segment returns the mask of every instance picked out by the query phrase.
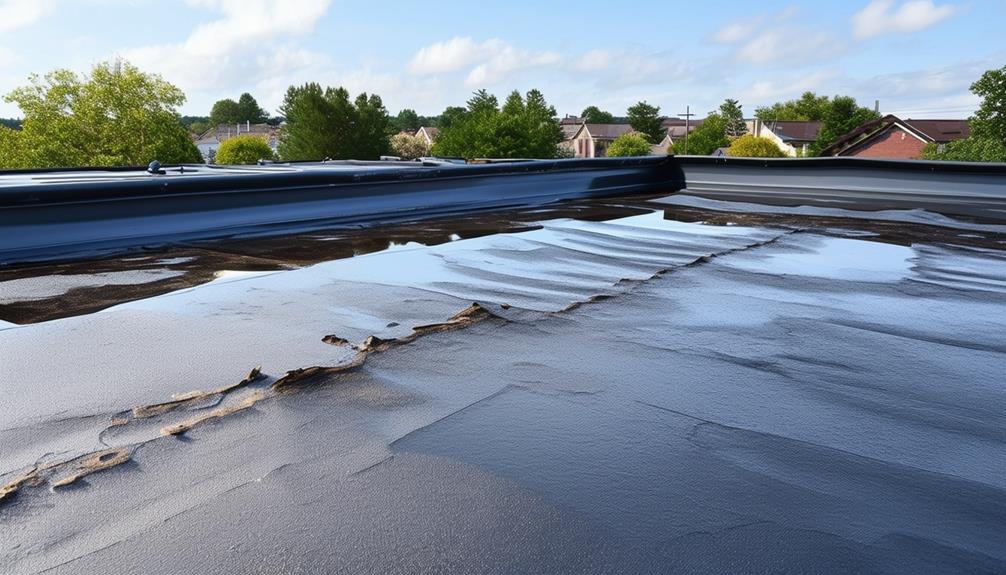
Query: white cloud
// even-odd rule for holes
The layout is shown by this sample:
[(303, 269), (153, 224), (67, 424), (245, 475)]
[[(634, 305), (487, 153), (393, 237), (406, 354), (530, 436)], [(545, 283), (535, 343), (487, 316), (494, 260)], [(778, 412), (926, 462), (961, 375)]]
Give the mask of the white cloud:
[(582, 72), (592, 72), (605, 69), (610, 66), (612, 59), (612, 55), (609, 50), (601, 49), (594, 49), (585, 53), (578, 58), (574, 64), (575, 69)]
[(716, 43), (733, 45), (729, 55), (736, 61), (747, 64), (783, 64), (796, 65), (818, 61), (833, 56), (841, 51), (842, 44), (833, 33), (792, 22), (800, 10), (795, 6), (789, 6), (777, 12), (762, 15), (731, 23), (717, 31), (709, 38)]
[(951, 4), (935, 5), (932, 0), (912, 0), (901, 2), (895, 10), (895, 0), (874, 0), (852, 18), (853, 33), (856, 38), (863, 39), (891, 33), (904, 33), (920, 31), (949, 18), (959, 11), (959, 7)]
[(821, 70), (808, 74), (783, 77), (777, 79), (757, 81), (747, 90), (743, 92), (743, 98), (758, 104), (766, 104), (774, 101), (799, 97), (803, 92), (810, 91), (818, 92), (823, 91), (823, 87), (827, 85), (839, 75), (834, 70)]
[(496, 84), (510, 77), (514, 72), (557, 64), (563, 60), (560, 54), (553, 52), (533, 52), (517, 49), (511, 46), (507, 45), (494, 52), (487, 61), (480, 63), (469, 72), (465, 82), (469, 87), (476, 87)]
[(426, 46), (417, 51), (410, 60), (408, 70), (415, 75), (432, 75), (457, 72), (467, 70), (465, 84), (469, 86), (484, 86), (498, 83), (508, 78), (518, 71), (553, 65), (562, 61), (562, 56), (553, 51), (535, 51), (520, 49), (496, 37), (479, 43), (469, 37), (456, 37), (451, 39)]
[(188, 90), (224, 90), (254, 85), (281, 70), (281, 76), (297, 69), (320, 64), (326, 57), (296, 47), (288, 40), (310, 32), (329, 7), (330, 0), (186, 0), (189, 5), (223, 13), (221, 18), (197, 26), (183, 42), (176, 44), (164, 44), (125, 50), (121, 55), (146, 70), (157, 72)]
[(682, 80), (690, 75), (691, 67), (682, 60), (667, 52), (655, 52), (637, 49), (609, 50), (609, 64), (605, 69), (597, 71), (593, 74), (598, 85), (610, 90), (643, 85), (660, 85)]
[(749, 37), (755, 30), (761, 22), (761, 19), (756, 19), (749, 22), (737, 22), (729, 24), (719, 30), (712, 36), (712, 40), (717, 43), (728, 44), (736, 43)]
[(500, 39), (491, 39), (481, 43), (476, 43), (471, 37), (456, 37), (449, 40), (435, 43), (420, 49), (412, 58), (408, 67), (413, 74), (432, 74), (454, 72), (468, 67), (486, 58), (505, 44)]
[(17, 57), (13, 51), (0, 45), (0, 69), (11, 66), (17, 61)]
[(779, 63), (798, 64), (818, 61), (836, 54), (841, 50), (841, 43), (832, 35), (826, 32), (784, 27), (773, 27), (756, 35), (739, 47), (735, 54), (736, 59), (742, 62), (757, 64), (768, 64)]
[(55, 0), (0, 0), (0, 31), (11, 31), (31, 25), (50, 13), (55, 7)]

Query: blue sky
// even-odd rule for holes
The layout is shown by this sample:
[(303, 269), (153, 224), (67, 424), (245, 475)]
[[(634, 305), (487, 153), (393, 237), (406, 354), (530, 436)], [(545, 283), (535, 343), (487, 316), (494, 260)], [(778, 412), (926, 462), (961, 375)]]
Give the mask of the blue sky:
[[(273, 113), (289, 84), (310, 81), (380, 94), (392, 114), (406, 106), (427, 114), (439, 113), (445, 106), (463, 104), (473, 90), (484, 87), (501, 96), (513, 89), (539, 88), (561, 115), (574, 114), (591, 104), (621, 115), (627, 106), (643, 98), (671, 115), (690, 108), (701, 115), (729, 97), (740, 100), (746, 111), (811, 90), (828, 94), (851, 94), (868, 106), (879, 98), (882, 111), (912, 117), (967, 117), (978, 104), (967, 88), (984, 70), (1006, 65), (1006, 0), (860, 0), (817, 2), (639, 1), (384, 2), (353, 0), (0, 0), (0, 93), (25, 83), (28, 75), (63, 67), (84, 71), (97, 62), (120, 56), (184, 88), (189, 98), (181, 112), (204, 115), (215, 100), (249, 91)], [(0, 116), (19, 116), (15, 106), (0, 102)]]

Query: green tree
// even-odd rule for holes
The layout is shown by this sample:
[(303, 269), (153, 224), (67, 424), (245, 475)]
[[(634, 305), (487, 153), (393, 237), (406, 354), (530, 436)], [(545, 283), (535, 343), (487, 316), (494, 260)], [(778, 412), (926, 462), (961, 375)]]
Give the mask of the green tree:
[(1003, 141), (986, 137), (977, 137), (973, 136), (962, 140), (950, 142), (942, 145), (933, 143), (926, 145), (921, 158), (931, 160), (981, 162), (1001, 162), (1006, 163), (1006, 145)]
[(432, 152), (437, 155), (470, 158), (555, 158), (561, 153), (557, 146), (564, 138), (553, 107), (549, 105), (539, 90), (531, 90), (523, 97), (516, 90), (509, 95), (501, 109), (496, 97), (482, 89), (473, 95), (465, 110), (448, 109), (442, 117), (439, 135)]
[(309, 83), (302, 86), (291, 86), (287, 91), (280, 111), (287, 120), (280, 135), (279, 154), (284, 160), (357, 159), (376, 159), (388, 150), (387, 132), (390, 120), (387, 112), (379, 96), (362, 93), (353, 102), (344, 88), (322, 88), (319, 84)]
[(402, 109), (392, 122), (394, 132), (409, 131), (416, 131), (423, 125), (417, 113), (411, 109)]
[(663, 128), (662, 119), (659, 115), (660, 108), (650, 105), (644, 101), (642, 101), (627, 109), (629, 122), (633, 129), (647, 137), (650, 142), (655, 144), (660, 142), (664, 137), (667, 131)]
[(979, 108), (969, 120), (971, 135), (977, 138), (987, 138), (1006, 143), (1006, 66), (998, 69), (986, 71), (970, 88), (973, 93), (983, 99)]
[(675, 153), (694, 155), (709, 155), (719, 148), (730, 146), (730, 141), (726, 134), (727, 120), (717, 112), (710, 112), (706, 118), (696, 129), (689, 134), (687, 142), (687, 152), (685, 148), (683, 139), (674, 142), (674, 149)]
[(582, 111), (581, 116), (582, 120), (586, 123), (593, 124), (607, 124), (614, 123), (614, 118), (612, 114), (606, 111), (602, 111), (596, 106), (589, 106)]
[(248, 93), (242, 93), (237, 102), (231, 99), (223, 99), (218, 101), (213, 105), (209, 119), (209, 123), (214, 126), (224, 124), (265, 123), (268, 119), (268, 114), (258, 104), (255, 98)]
[(745, 134), (747, 130), (743, 115), (742, 107), (736, 99), (727, 99), (719, 106), (720, 114), (726, 122), (725, 133), (729, 138), (734, 138), (739, 137)]
[(0, 124), (0, 169), (22, 167), (20, 159), (20, 151), (19, 147), (20, 141), (20, 133), (17, 131)]
[(762, 121), (822, 121), (831, 104), (829, 96), (820, 96), (808, 91), (803, 94), (799, 99), (776, 103), (771, 106), (756, 108), (755, 116)]
[(970, 134), (968, 138), (941, 145), (929, 144), (923, 152), (923, 158), (937, 160), (986, 162), (1006, 162), (1006, 67), (998, 69), (988, 70), (971, 86), (971, 91), (982, 98), (980, 106), (969, 120)]
[(441, 129), (448, 128), (458, 119), (459, 119), (466, 115), (468, 111), (467, 108), (459, 106), (448, 106), (439, 117), (436, 126)]
[(231, 99), (223, 99), (214, 103), (211, 112), (209, 121), (211, 125), (216, 126), (223, 124), (236, 124), (242, 122), (240, 108), (238, 103)]
[(643, 156), (650, 155), (651, 151), (651, 145), (644, 135), (634, 132), (630, 132), (618, 136), (607, 148), (605, 155), (609, 157)]
[(23, 127), (13, 139), (15, 154), (7, 153), (2, 167), (67, 167), (144, 165), (156, 159), (165, 164), (202, 161), (199, 153), (181, 122), (177, 109), (186, 100), (181, 90), (156, 75), (144, 73), (127, 62), (119, 60), (95, 65), (89, 74), (81, 75), (69, 70), (56, 70), (43, 77), (31, 76), (29, 85), (15, 89), (4, 98), (7, 102), (17, 104), (24, 116)]
[(221, 143), (216, 153), (215, 160), (216, 164), (236, 165), (255, 164), (260, 160), (274, 160), (274, 154), (267, 141), (264, 137), (250, 134), (243, 134), (226, 139)]
[(390, 118), (381, 98), (376, 94), (361, 93), (356, 99), (354, 108), (355, 118), (351, 131), (352, 152), (347, 156), (356, 159), (371, 159), (375, 160), (389, 151), (389, 144), (387, 136), (389, 130)]
[(268, 118), (267, 112), (261, 108), (255, 98), (248, 93), (243, 93), (239, 98), (237, 104), (238, 106), (239, 122), (249, 122), (255, 124), (265, 123)]
[(779, 158), (786, 157), (786, 154), (770, 139), (763, 137), (758, 137), (748, 134), (736, 138), (730, 145), (727, 151), (727, 155), (733, 157)]
[(879, 116), (873, 109), (859, 106), (854, 98), (847, 96), (834, 96), (822, 119), (823, 123), (817, 139), (810, 147), (810, 155), (817, 156), (824, 149), (840, 137), (858, 127), (864, 123), (878, 118)]

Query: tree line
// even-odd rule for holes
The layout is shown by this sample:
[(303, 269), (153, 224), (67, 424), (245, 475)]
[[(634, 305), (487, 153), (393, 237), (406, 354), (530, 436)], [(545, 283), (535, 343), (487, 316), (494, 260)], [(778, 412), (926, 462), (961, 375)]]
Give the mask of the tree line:
[[(276, 116), (270, 116), (249, 93), (215, 102), (208, 116), (181, 116), (178, 112), (186, 97), (177, 87), (122, 60), (97, 64), (88, 75), (60, 69), (43, 76), (31, 76), (28, 84), (5, 95), (5, 101), (19, 106), (24, 118), (0, 121), (0, 168), (143, 165), (156, 158), (163, 163), (202, 162), (191, 135), (221, 124), (267, 123), (281, 125), (276, 153), (257, 135), (244, 136), (219, 150), (218, 162), (252, 163), (258, 159), (304, 160), (337, 159), (374, 159), (390, 153), (409, 159), (427, 155), (470, 158), (553, 158), (570, 156), (556, 112), (540, 91), (511, 92), (502, 103), (492, 94), (480, 89), (462, 106), (450, 106), (437, 116), (421, 116), (409, 108), (392, 117), (377, 94), (352, 95), (343, 88), (310, 83), (289, 87)], [(926, 150), (928, 159), (1006, 161), (1006, 67), (986, 72), (971, 88), (982, 100), (981, 107), (971, 119), (971, 138)], [(755, 109), (755, 117), (763, 122), (794, 120), (822, 122), (820, 133), (808, 152), (815, 156), (838, 138), (879, 115), (848, 96), (826, 96), (808, 92), (799, 98)], [(727, 99), (669, 152), (707, 155), (719, 148), (729, 148), (732, 155), (781, 155), (778, 149), (748, 135), (742, 107), (737, 100)], [(608, 155), (645, 155), (667, 135), (659, 107), (643, 101), (629, 107), (621, 118), (592, 105), (581, 113), (583, 123), (629, 123), (633, 129), (609, 147)], [(432, 144), (413, 133), (422, 126), (439, 128), (439, 135)]]

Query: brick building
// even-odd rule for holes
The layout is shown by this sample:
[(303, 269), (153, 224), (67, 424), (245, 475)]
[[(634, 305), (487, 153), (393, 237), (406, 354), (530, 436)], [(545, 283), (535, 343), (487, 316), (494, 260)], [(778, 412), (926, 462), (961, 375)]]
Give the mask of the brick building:
[(969, 127), (966, 120), (944, 119), (903, 120), (893, 115), (889, 115), (864, 124), (840, 138), (821, 152), (824, 156), (850, 156), (897, 159), (920, 159), (926, 145), (931, 143), (942, 144), (966, 138), (969, 134)]

